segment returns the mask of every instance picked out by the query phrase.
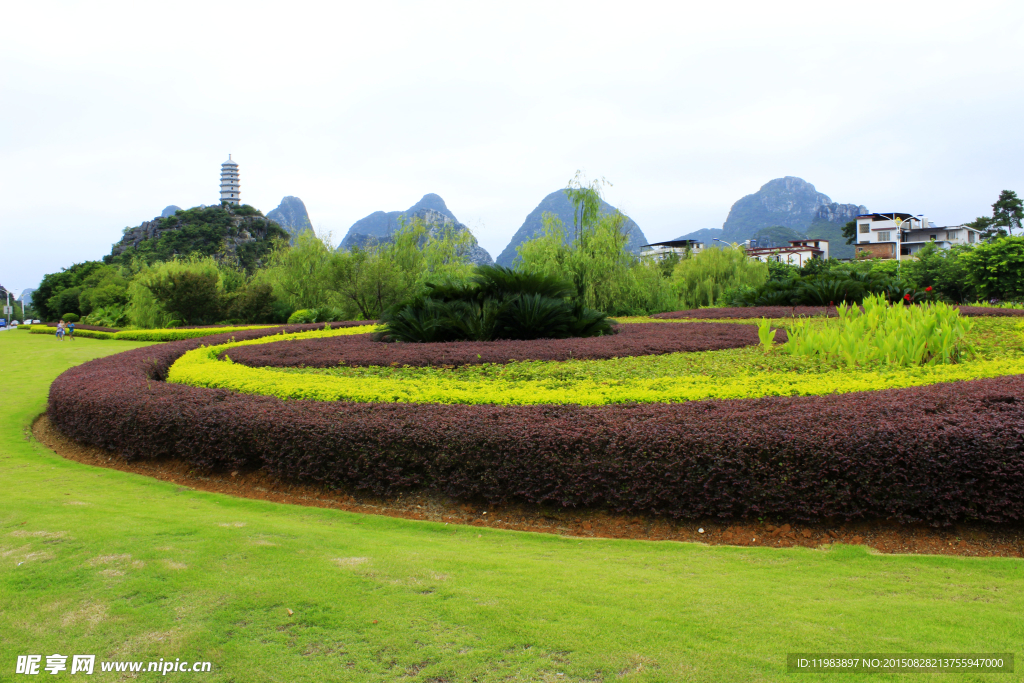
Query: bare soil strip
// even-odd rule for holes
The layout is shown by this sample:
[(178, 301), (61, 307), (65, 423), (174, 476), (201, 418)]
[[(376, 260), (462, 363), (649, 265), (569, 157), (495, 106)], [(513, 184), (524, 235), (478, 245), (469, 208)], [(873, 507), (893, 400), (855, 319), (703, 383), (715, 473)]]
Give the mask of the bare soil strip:
[(440, 496), (415, 493), (386, 500), (356, 492), (325, 491), (278, 480), (259, 473), (200, 473), (181, 460), (127, 462), (116, 453), (70, 440), (52, 425), (44, 413), (33, 423), (32, 432), (36, 439), (62, 457), (80, 463), (139, 474), (194, 489), (259, 500), (442, 523), (544, 533), (578, 537), (691, 542), (715, 545), (778, 547), (818, 547), (832, 543), (863, 544), (882, 554), (935, 554), (980, 557), (1024, 557), (1024, 525), (961, 525), (943, 530), (921, 525), (903, 525), (884, 521), (823, 525), (789, 524), (783, 520), (678, 522), (654, 517), (624, 516), (598, 510), (558, 510), (522, 505), (493, 506), (463, 503)]

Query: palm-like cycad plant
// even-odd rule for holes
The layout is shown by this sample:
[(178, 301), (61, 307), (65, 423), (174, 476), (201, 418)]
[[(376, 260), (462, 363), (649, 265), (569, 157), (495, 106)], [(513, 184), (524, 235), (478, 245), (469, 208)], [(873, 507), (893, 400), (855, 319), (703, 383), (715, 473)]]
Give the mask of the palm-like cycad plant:
[(521, 272), (498, 266), (482, 266), (477, 268), (469, 282), (444, 282), (428, 284), (426, 291), (414, 299), (394, 307), (381, 316), (386, 328), (377, 336), (386, 341), (430, 342), (472, 340), (563, 338), (579, 336), (595, 336), (612, 333), (611, 321), (603, 313), (574, 304), (568, 297), (572, 291), (571, 285), (556, 277)]

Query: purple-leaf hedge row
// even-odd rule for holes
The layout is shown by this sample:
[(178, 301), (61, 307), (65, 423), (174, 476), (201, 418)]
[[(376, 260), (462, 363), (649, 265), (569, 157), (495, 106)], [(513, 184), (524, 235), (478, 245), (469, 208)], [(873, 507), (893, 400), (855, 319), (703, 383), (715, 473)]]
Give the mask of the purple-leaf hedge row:
[(1024, 517), (1024, 376), (854, 394), (594, 407), (331, 403), (295, 401), (163, 383), (162, 379), (175, 359), (196, 346), (267, 335), (264, 330), (149, 346), (89, 362), (64, 372), (51, 386), (47, 415), (70, 437), (118, 452), (127, 459), (183, 458), (198, 468), (214, 470), (259, 469), (290, 480), (329, 487), (351, 486), (383, 495), (414, 489), (432, 490), (460, 498), (496, 503), (517, 501), (575, 507), (594, 506), (680, 518), (784, 517), (791, 520), (886, 518), (943, 525), (969, 519), (1008, 523)]
[[(400, 365), (419, 366), (455, 366), (530, 360), (560, 361), (569, 359), (588, 360), (738, 348), (759, 343), (755, 326), (724, 323), (692, 323), (686, 324), (640, 323), (617, 326), (617, 333), (600, 337), (479, 342), (410, 343), (374, 341), (370, 334), (320, 339), (286, 341), (234, 348), (227, 352), (233, 362), (253, 367), (332, 367), (343, 365), (355, 367)], [(775, 341), (781, 343), (787, 340), (785, 331), (779, 330)]]
[(729, 307), (694, 309), (654, 314), (651, 318), (662, 319), (745, 319), (778, 318), (809, 316), (822, 316), (837, 317), (835, 307), (793, 306), (754, 306), (752, 307)]
[[(745, 319), (778, 318), (809, 316), (837, 317), (836, 307), (794, 306), (763, 306), (761, 307), (731, 307), (692, 309), (654, 314), (651, 318), (662, 319)], [(965, 317), (1024, 317), (1024, 310), (981, 306), (956, 306)]]

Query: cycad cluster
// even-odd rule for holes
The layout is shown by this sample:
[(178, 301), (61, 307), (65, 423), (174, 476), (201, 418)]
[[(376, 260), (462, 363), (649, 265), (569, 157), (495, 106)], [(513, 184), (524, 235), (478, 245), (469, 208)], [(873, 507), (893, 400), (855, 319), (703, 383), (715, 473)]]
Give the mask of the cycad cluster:
[(428, 284), (426, 292), (385, 312), (381, 320), (386, 328), (377, 337), (383, 340), (408, 342), (489, 341), (500, 339), (523, 340), (549, 338), (590, 337), (613, 333), (612, 322), (605, 314), (569, 300), (573, 288), (567, 283), (556, 277), (521, 272), (498, 266), (479, 266), (468, 282), (450, 281)]

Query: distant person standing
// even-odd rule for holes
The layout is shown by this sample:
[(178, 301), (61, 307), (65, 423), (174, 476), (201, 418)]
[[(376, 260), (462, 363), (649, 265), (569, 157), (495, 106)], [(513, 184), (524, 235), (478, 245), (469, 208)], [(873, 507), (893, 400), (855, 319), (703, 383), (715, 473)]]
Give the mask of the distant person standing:
[(67, 335), (69, 339), (73, 340), (74, 338), (75, 325), (74, 322), (69, 322), (67, 326)]
[(56, 330), (56, 337), (58, 341), (63, 341), (65, 332), (65, 324), (63, 320), (59, 320)]

